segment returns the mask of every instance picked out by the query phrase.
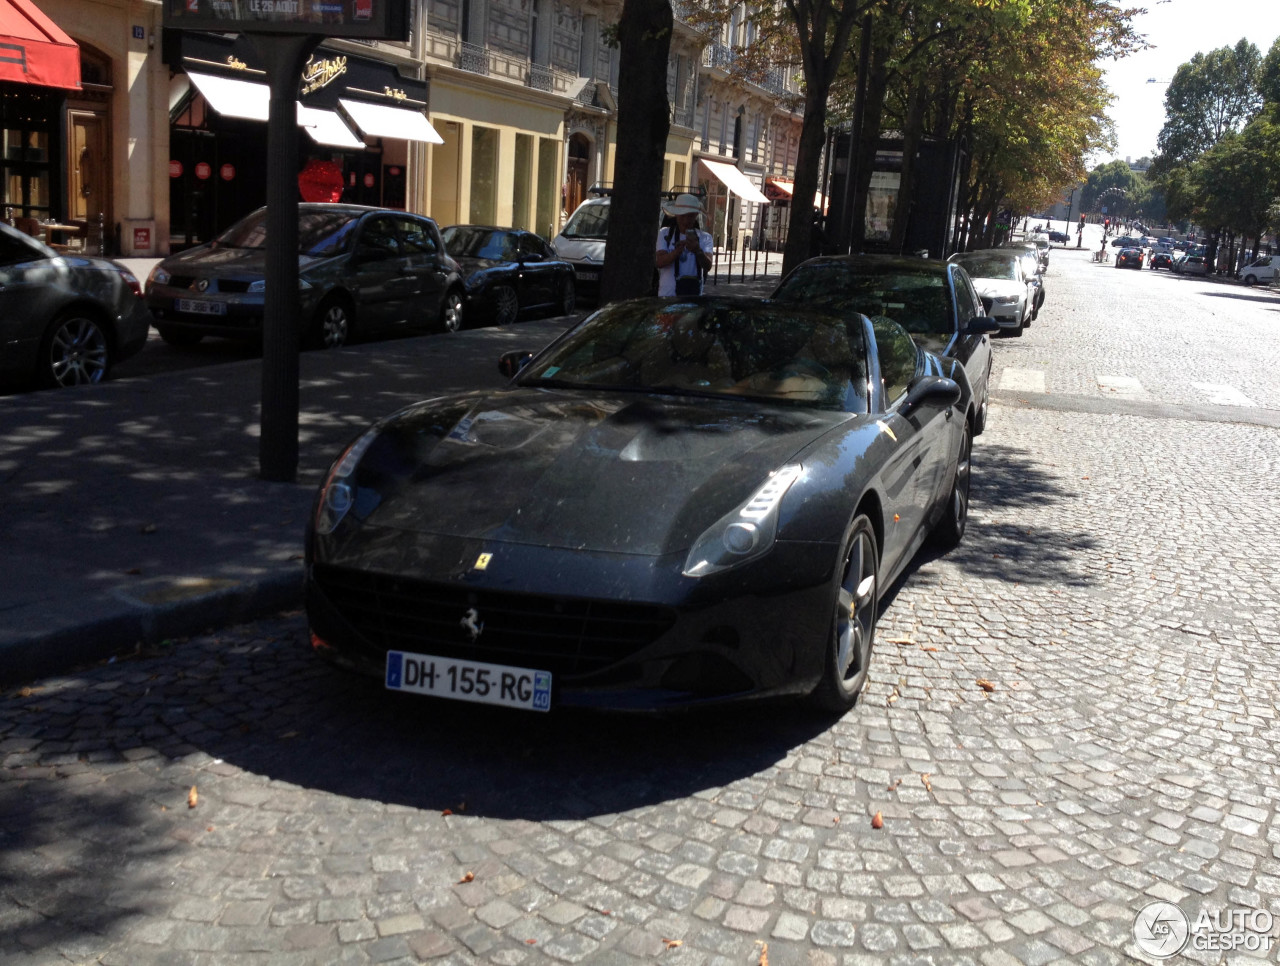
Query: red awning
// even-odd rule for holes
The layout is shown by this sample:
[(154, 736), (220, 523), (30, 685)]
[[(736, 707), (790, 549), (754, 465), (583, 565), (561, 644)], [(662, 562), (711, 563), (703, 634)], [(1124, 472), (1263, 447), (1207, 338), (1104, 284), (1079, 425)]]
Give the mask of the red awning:
[(81, 89), (79, 49), (75, 42), (29, 0), (0, 0), (0, 80), (75, 90)]

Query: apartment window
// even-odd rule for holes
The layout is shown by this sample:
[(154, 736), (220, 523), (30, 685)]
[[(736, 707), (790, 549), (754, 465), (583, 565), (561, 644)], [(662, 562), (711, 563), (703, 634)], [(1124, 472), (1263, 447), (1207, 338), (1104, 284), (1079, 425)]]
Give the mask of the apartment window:
[(496, 205), (499, 131), (477, 125), (473, 130), (471, 168), (471, 191), (469, 219), (472, 223), (488, 225), (496, 224)]

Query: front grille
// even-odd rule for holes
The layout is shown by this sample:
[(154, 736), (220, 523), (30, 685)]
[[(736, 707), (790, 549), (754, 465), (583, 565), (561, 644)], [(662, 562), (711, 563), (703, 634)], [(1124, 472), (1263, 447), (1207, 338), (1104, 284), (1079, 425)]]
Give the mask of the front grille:
[[(471, 588), (316, 564), (313, 573), (316, 584), (336, 610), (366, 642), (382, 651), (397, 650), (547, 670), (558, 676), (579, 676), (599, 671), (645, 647), (675, 625), (675, 610), (653, 605), (555, 597)], [(473, 607), (484, 627), (473, 643), (461, 621)]]

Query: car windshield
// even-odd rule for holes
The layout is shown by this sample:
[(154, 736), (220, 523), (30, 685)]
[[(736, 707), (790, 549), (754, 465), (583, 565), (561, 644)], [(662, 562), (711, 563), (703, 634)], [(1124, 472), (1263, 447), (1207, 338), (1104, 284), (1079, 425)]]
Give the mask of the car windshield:
[(759, 400), (841, 411), (867, 412), (866, 342), (857, 316), (849, 321), (761, 301), (707, 298), (686, 300), (644, 299), (615, 303), (594, 314), (521, 372), (521, 385), (654, 392)]
[(971, 277), (976, 278), (1004, 280), (1019, 280), (1017, 269), (1017, 257), (1010, 257), (982, 254), (960, 256), (954, 260), (968, 272)]
[(606, 240), (608, 233), (610, 206), (606, 201), (598, 203), (585, 203), (576, 210), (561, 232), (564, 237)]
[(443, 230), (442, 237), (446, 248), (450, 255), (457, 257), (467, 256), (487, 259), (502, 260), (515, 258), (517, 253), (516, 239), (510, 232), (471, 226), (452, 226)]
[[(949, 291), (944, 270), (925, 268), (929, 263), (922, 260), (920, 270), (896, 262), (883, 266), (832, 259), (815, 261), (799, 267), (787, 277), (773, 295), (775, 301), (804, 306), (844, 317), (856, 312), (872, 317), (885, 317), (897, 323), (913, 335), (939, 336), (944, 343), (955, 332)], [(930, 347), (942, 348), (935, 341), (923, 340)]]
[[(320, 257), (338, 254), (346, 251), (353, 236), (353, 230), (359, 218), (359, 212), (325, 209), (313, 210), (303, 209), (299, 211), (298, 253)], [(215, 246), (221, 248), (266, 249), (266, 208), (257, 211), (236, 223), (216, 239)]]

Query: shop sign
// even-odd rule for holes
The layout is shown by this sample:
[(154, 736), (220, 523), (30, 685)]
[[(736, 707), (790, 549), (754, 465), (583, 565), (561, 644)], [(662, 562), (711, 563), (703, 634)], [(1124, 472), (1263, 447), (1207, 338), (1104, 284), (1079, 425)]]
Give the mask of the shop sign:
[(184, 167), (181, 161), (174, 159), (176, 160), (170, 160), (168, 167), (169, 175), (172, 178), (180, 178), (184, 171)]
[(135, 227), (133, 230), (133, 247), (134, 251), (150, 250), (151, 245), (151, 231), (150, 227)]
[(220, 177), (225, 181), (232, 181), (235, 176), (235, 166), (229, 163), (224, 163), (220, 169)]
[(212, 169), (210, 164), (202, 161), (196, 164), (194, 171), (196, 177), (201, 180), (206, 180), (211, 177)]
[(347, 56), (341, 56), (316, 59), (314, 54), (307, 62), (303, 69), (301, 94), (306, 95), (325, 87), (347, 72)]

